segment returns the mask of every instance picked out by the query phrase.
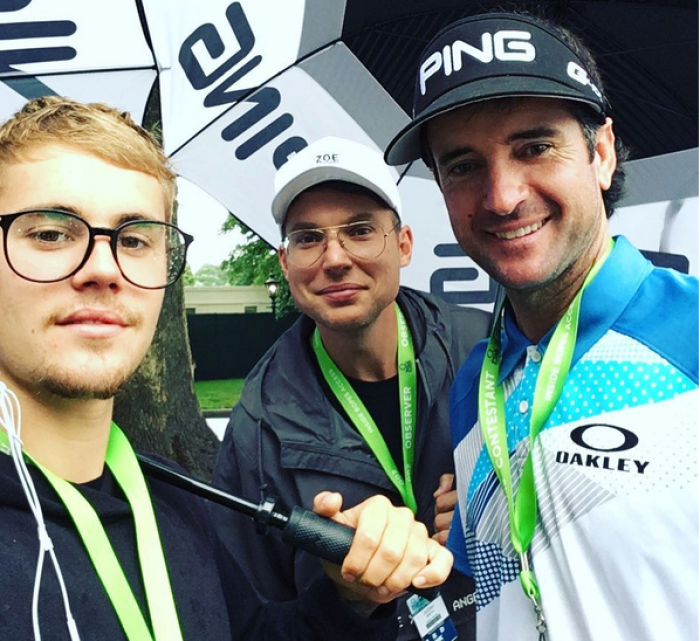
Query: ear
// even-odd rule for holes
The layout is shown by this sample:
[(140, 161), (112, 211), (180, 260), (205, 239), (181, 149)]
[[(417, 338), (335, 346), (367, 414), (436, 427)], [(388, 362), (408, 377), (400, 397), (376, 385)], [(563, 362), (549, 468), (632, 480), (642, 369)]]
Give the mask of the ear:
[(407, 266), (410, 264), (412, 256), (413, 242), (414, 242), (411, 228), (404, 224), (398, 231), (400, 266), (402, 268)]
[(605, 123), (598, 129), (594, 160), (599, 184), (601, 190), (605, 191), (610, 188), (613, 175), (617, 165), (617, 161), (615, 145), (615, 136), (612, 126), (613, 124), (611, 118), (606, 118)]
[(278, 249), (278, 259), (284, 276), (287, 281), (288, 279), (288, 267), (286, 257), (286, 253), (283, 246), (281, 244)]

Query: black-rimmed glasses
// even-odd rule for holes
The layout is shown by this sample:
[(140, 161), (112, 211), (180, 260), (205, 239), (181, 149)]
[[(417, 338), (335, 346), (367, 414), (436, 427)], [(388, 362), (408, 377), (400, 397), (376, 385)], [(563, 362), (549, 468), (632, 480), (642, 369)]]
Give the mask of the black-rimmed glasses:
[(3, 247), (8, 264), (16, 274), (29, 281), (44, 283), (57, 282), (71, 277), (85, 265), (93, 249), (96, 236), (107, 236), (116, 263), (125, 279), (135, 286), (146, 289), (162, 289), (176, 282), (185, 267), (187, 250), (194, 238), (170, 223), (143, 219), (128, 221), (113, 229), (93, 227), (77, 215), (59, 210), (46, 209), (0, 215), (0, 227), (3, 231)]
[(284, 241), (283, 246), (289, 262), (296, 267), (303, 268), (311, 267), (322, 255), (326, 249), (330, 234), (334, 231), (339, 243), (348, 254), (360, 260), (373, 260), (381, 256), (385, 249), (387, 236), (400, 227), (402, 223), (398, 222), (387, 232), (375, 221), (361, 221), (342, 225), (319, 228), (302, 229), (291, 232)]

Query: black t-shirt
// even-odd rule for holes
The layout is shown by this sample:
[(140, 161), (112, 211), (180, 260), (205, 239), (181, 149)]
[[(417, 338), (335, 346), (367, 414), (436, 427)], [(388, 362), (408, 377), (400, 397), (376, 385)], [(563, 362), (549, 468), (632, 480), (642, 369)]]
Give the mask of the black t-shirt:
[[(369, 382), (347, 377), (346, 378), (364, 405), (376, 424), (385, 441), (391, 455), (399, 471), (403, 477), (403, 455), (400, 420), (400, 402), (398, 374), (383, 381)], [(357, 430), (356, 426), (345, 411), (323, 376), (312, 347), (308, 345), (312, 362), (315, 368), (317, 377), (327, 397), (334, 408)]]
[[(347, 379), (365, 406), (375, 422), (387, 445), (398, 470), (403, 474), (403, 455), (401, 434), (399, 397), (399, 383), (397, 375), (383, 381), (369, 382), (351, 378)], [(337, 399), (332, 394), (334, 402), (339, 405)]]

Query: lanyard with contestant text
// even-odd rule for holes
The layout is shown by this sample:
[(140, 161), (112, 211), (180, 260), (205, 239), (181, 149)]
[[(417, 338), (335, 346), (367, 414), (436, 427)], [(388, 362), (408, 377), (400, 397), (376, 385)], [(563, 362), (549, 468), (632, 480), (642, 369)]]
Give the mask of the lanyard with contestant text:
[(129, 641), (182, 641), (182, 636), (152, 502), (144, 477), (135, 454), (126, 437), (117, 425), (112, 423), (105, 461), (125, 495), (132, 509), (135, 526), (138, 552), (153, 632), (150, 630), (97, 513), (74, 485), (59, 477), (27, 456), (34, 465), (39, 468), (61, 499), (69, 513), (81, 537), (99, 577), (106, 591)]
[(529, 567), (527, 553), (534, 534), (537, 516), (537, 504), (532, 457), (533, 444), (542, 427), (550, 415), (560, 396), (569, 372), (576, 342), (581, 301), (583, 291), (594, 278), (609, 255), (614, 243), (611, 239), (605, 252), (590, 270), (582, 286), (562, 318), (558, 322), (544, 354), (537, 378), (531, 411), (528, 454), (523, 467), (516, 495), (513, 489), (506, 428), (505, 407), (503, 389), (499, 383), (501, 358), (501, 326), (502, 308), (498, 313), (481, 370), (478, 399), (479, 419), (485, 445), (496, 475), (505, 494), (508, 510), (511, 542), (520, 559), (521, 567), (520, 578), (523, 589), (535, 606), (538, 619), (537, 627), (543, 639), (546, 626), (541, 608), (539, 590), (533, 574)]
[(387, 475), (399, 492), (406, 506), (416, 513), (417, 507), (413, 489), (412, 476), (414, 452), (413, 446), (416, 420), (416, 401), (417, 379), (415, 355), (411, 333), (399, 306), (395, 304), (398, 328), (398, 373), (400, 416), (404, 464), (404, 476), (400, 473), (378, 428), (363, 403), (345, 377), (335, 365), (323, 346), (318, 328), (314, 331), (312, 345), (324, 378), (340, 403), (367, 443)]

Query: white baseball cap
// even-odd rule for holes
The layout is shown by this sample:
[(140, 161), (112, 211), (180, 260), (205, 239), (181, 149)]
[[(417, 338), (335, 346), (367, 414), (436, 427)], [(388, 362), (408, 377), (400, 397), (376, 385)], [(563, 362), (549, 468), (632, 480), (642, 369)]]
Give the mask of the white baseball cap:
[(333, 137), (325, 137), (309, 145), (293, 156), (277, 171), (274, 182), (275, 194), (271, 208), (274, 219), (279, 226), (283, 226), (289, 206), (295, 198), (310, 187), (329, 181), (342, 181), (360, 186), (374, 193), (400, 216), (401, 212), (401, 202), (397, 185), (398, 177), (396, 170), (386, 164), (381, 153), (355, 141)]

